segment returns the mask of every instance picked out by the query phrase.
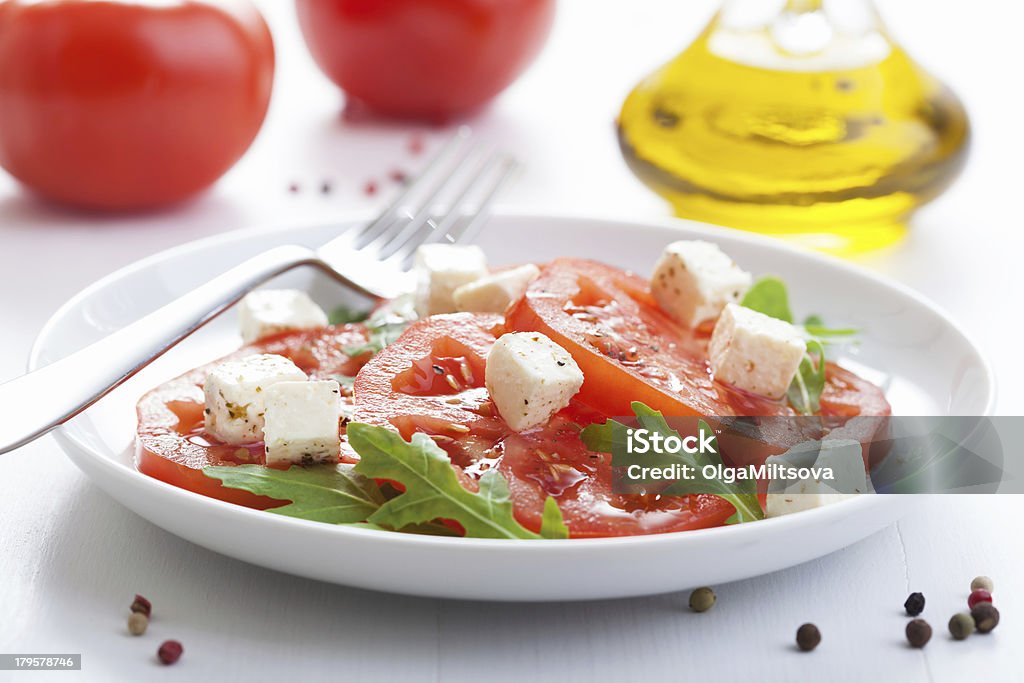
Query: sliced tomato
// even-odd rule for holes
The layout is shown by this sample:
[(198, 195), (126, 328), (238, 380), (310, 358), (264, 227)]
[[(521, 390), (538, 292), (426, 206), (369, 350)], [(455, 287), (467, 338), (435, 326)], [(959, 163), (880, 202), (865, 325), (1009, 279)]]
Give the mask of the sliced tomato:
[(346, 325), (310, 331), (287, 333), (268, 337), (242, 348), (228, 357), (198, 368), (147, 393), (138, 403), (137, 466), (143, 473), (179, 487), (222, 500), (261, 509), (283, 505), (281, 501), (222, 486), (219, 481), (206, 476), (201, 472), (207, 466), (265, 463), (265, 449), (262, 443), (233, 446), (220, 443), (204, 432), (204, 399), (202, 386), (209, 371), (224, 360), (264, 353), (286, 356), (313, 378), (322, 379), (338, 376), (353, 377), (368, 358), (351, 358), (341, 350), (347, 345), (364, 343), (367, 338), (363, 325)]
[(556, 415), (545, 427), (517, 435), (500, 418), (484, 387), (485, 358), (496, 338), (506, 330), (500, 315), (456, 314), (430, 317), (411, 326), (400, 338), (372, 359), (360, 372), (355, 383), (355, 412), (352, 420), (396, 428), (406, 440), (418, 431), (432, 437), (448, 454), (464, 486), (475, 491), (477, 478), (490, 468), (497, 468), (510, 483), (515, 515), (525, 527), (539, 531), (544, 502), (549, 495), (556, 499), (572, 537), (617, 536), (676, 531), (722, 525), (734, 509), (716, 496), (663, 497), (614, 494), (612, 490), (611, 455), (589, 451), (578, 438), (582, 427), (607, 418), (578, 400)]
[[(524, 296), (508, 311), (506, 323), (511, 330), (542, 332), (569, 351), (583, 371), (585, 380), (577, 399), (610, 416), (632, 416), (631, 403), (637, 400), (672, 417), (796, 416), (786, 402), (749, 393), (713, 379), (706, 353), (711, 330), (707, 326), (694, 330), (678, 325), (661, 312), (650, 293), (647, 281), (632, 273), (604, 264), (586, 260), (560, 259), (545, 266), (540, 277), (533, 282)], [(847, 418), (864, 415), (887, 416), (892, 412), (880, 389), (830, 362), (826, 370), (826, 385), (821, 402), (822, 429), (840, 427)], [(760, 442), (744, 439), (722, 442), (724, 459), (736, 466), (756, 464), (811, 436), (806, 422), (771, 420), (759, 433)], [(865, 447), (865, 459), (878, 430), (886, 425), (878, 420), (858, 434)]]

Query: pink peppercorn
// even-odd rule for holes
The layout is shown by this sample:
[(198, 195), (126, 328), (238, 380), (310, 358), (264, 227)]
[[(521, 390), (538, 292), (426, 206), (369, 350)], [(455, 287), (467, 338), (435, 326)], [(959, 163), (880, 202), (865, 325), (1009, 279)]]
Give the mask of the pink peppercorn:
[(423, 152), (425, 145), (422, 135), (417, 134), (411, 137), (408, 142), (408, 149), (411, 154), (418, 155)]
[(989, 591), (982, 589), (977, 589), (972, 591), (968, 599), (968, 605), (972, 610), (978, 603), (985, 602), (992, 603), (992, 596)]
[(370, 180), (365, 183), (363, 190), (364, 194), (368, 196), (372, 196), (376, 194), (378, 189), (377, 182)]
[(141, 595), (136, 594), (133, 602), (129, 610), (134, 613), (143, 613), (147, 618), (151, 616), (152, 608), (150, 601)]
[(183, 652), (183, 647), (180, 642), (173, 640), (163, 642), (158, 650), (158, 657), (163, 664), (168, 665), (174, 664), (181, 656)]

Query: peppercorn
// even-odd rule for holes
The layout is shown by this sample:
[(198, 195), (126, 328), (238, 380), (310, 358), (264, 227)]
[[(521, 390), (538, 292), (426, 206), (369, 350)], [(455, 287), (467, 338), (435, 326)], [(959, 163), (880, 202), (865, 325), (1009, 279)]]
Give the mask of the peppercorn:
[(928, 641), (932, 639), (932, 627), (922, 618), (913, 618), (906, 626), (906, 638), (912, 647), (923, 647), (928, 644)]
[(136, 594), (133, 602), (130, 608), (131, 612), (136, 613), (143, 613), (148, 619), (151, 615), (152, 607), (150, 601), (141, 595)]
[(971, 614), (964, 612), (953, 615), (949, 622), (948, 628), (954, 639), (959, 640), (965, 640), (975, 629), (975, 622)]
[(990, 593), (994, 590), (994, 585), (992, 579), (987, 576), (978, 576), (973, 579), (970, 586), (972, 591), (979, 590), (979, 589), (987, 591)]
[(923, 619), (913, 619), (907, 624), (906, 631), (906, 636), (911, 646), (917, 648), (923, 648), (931, 638), (932, 634), (932, 630), (929, 624)]
[(818, 627), (811, 623), (805, 623), (799, 627), (796, 636), (797, 647), (801, 650), (807, 652), (814, 650), (821, 641), (821, 635)]
[(979, 603), (985, 602), (992, 603), (992, 596), (989, 591), (982, 589), (974, 589), (968, 597), (968, 607), (972, 609)]
[(925, 599), (922, 593), (918, 592), (915, 592), (910, 594), (904, 604), (907, 615), (912, 616), (917, 616), (921, 614), (925, 607)]
[(709, 610), (716, 604), (716, 595), (710, 587), (701, 587), (694, 590), (691, 594), (689, 600), (689, 606), (693, 611), (701, 613)]
[(991, 602), (981, 602), (971, 609), (971, 615), (975, 623), (976, 628), (979, 633), (988, 633), (994, 629), (999, 623), (999, 612)]
[(183, 652), (183, 647), (180, 642), (173, 640), (168, 640), (161, 644), (157, 654), (160, 661), (166, 665), (174, 664), (181, 656)]
[(139, 636), (144, 634), (148, 626), (148, 619), (144, 613), (138, 612), (132, 612), (128, 619), (128, 630), (132, 635)]

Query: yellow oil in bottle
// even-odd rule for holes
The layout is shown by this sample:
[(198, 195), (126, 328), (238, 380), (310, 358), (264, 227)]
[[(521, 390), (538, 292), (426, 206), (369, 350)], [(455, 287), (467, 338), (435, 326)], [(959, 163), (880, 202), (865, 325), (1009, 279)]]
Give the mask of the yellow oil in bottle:
[[(628, 164), (643, 181), (670, 201), (680, 216), (793, 239), (819, 249), (850, 254), (890, 244), (903, 236), (908, 214), (943, 191), (956, 177), (966, 158), (969, 127), (965, 109), (951, 91), (929, 75), (882, 32), (874, 32), (867, 48), (860, 43), (854, 56), (838, 36), (809, 59), (795, 59), (781, 52), (768, 24), (753, 30), (725, 30), (717, 19), (676, 59), (639, 84), (625, 100), (618, 122), (620, 144)], [(742, 61), (721, 54), (743, 48), (755, 58)], [(838, 59), (829, 50), (847, 54)], [(811, 11), (821, 7), (810, 1)]]

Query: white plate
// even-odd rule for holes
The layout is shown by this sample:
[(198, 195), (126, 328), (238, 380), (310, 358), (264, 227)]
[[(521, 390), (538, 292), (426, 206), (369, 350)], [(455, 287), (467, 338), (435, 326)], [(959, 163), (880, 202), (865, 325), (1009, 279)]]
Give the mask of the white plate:
[[(174, 534), (226, 555), (294, 574), (358, 587), (426, 596), (502, 600), (573, 600), (654, 594), (751, 577), (809, 561), (850, 544), (895, 521), (901, 508), (899, 496), (867, 496), (819, 509), (761, 522), (714, 529), (629, 538), (550, 541), (504, 541), (429, 537), (338, 527), (268, 514), (200, 496), (143, 475), (133, 467), (135, 402), (149, 388), (238, 346), (233, 316), (225, 315), (191, 338), (56, 433), (60, 442), (75, 463), (102, 488), (127, 507)], [(862, 328), (864, 340), (856, 357), (847, 362), (884, 387), (897, 415), (989, 415), (994, 405), (994, 379), (987, 363), (963, 333), (930, 303), (903, 287), (834, 259), (800, 251), (771, 240), (681, 221), (646, 223), (544, 216), (498, 215), (480, 240), (494, 263), (537, 261), (565, 255), (595, 258), (647, 273), (664, 245), (674, 239), (697, 237), (714, 241), (754, 274), (777, 273), (788, 281), (797, 313), (820, 313), (829, 320)], [(117, 272), (86, 289), (58, 311), (41, 332), (29, 361), (34, 368), (47, 364), (116, 329), (257, 252), (290, 241), (314, 246), (335, 234), (337, 227), (317, 227), (235, 232), (172, 249)], [(282, 283), (309, 288), (323, 304), (337, 303), (344, 297), (332, 283), (309, 271), (283, 277)]]

